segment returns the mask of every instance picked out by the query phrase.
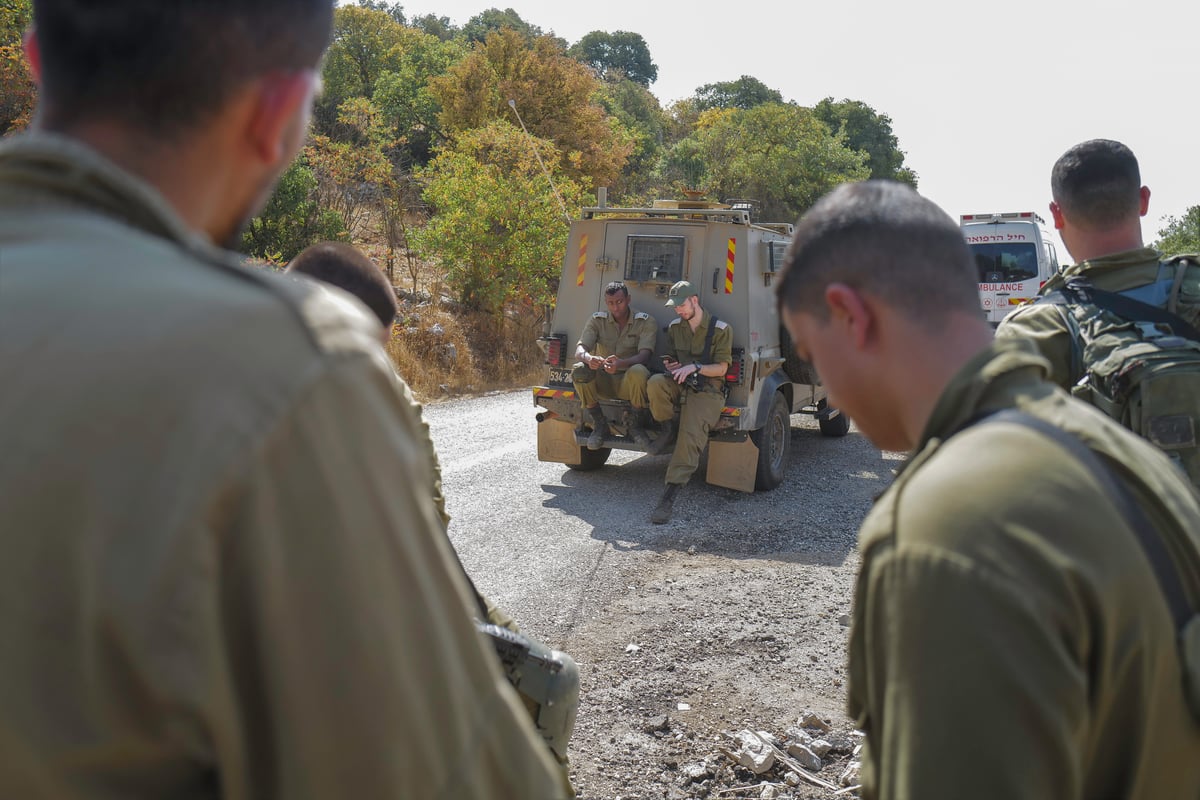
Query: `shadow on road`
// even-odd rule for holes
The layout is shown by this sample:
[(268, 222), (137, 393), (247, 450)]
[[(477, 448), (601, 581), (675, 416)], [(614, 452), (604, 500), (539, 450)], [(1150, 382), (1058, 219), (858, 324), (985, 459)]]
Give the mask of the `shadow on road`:
[(854, 548), (857, 529), (873, 500), (889, 484), (902, 461), (893, 454), (881, 453), (854, 430), (844, 438), (826, 439), (814, 428), (793, 427), (786, 479), (776, 490), (749, 494), (710, 485), (704, 481), (705, 460), (677, 499), (671, 523), (653, 526), (648, 517), (661, 496), (669, 455), (655, 456), (614, 450), (607, 465), (589, 473), (563, 468), (562, 483), (541, 485), (549, 497), (542, 505), (577, 518), (592, 527), (592, 537), (609, 543), (616, 550), (684, 551), (738, 558), (774, 559), (786, 562), (833, 565), (842, 563)]

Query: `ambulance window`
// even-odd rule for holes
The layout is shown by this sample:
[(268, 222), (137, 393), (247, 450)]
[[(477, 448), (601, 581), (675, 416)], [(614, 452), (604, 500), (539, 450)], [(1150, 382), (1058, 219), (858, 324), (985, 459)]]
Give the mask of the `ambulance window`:
[(627, 237), (627, 246), (625, 280), (634, 281), (657, 281), (667, 283), (673, 283), (682, 279), (686, 244), (685, 236), (638, 236)]
[(1026, 243), (990, 243), (969, 245), (975, 257), (980, 282), (986, 283), (1007, 282), (1017, 282), (1037, 278), (1038, 274), (1036, 245), (1030, 241)]

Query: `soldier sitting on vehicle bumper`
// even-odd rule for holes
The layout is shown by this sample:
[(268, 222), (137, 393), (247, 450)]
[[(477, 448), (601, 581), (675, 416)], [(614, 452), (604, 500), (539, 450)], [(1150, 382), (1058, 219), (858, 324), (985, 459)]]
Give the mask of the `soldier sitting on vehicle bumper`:
[(630, 306), (628, 289), (622, 281), (612, 281), (605, 288), (605, 301), (608, 311), (596, 312), (588, 321), (577, 344), (576, 356), (579, 360), (572, 370), (572, 380), (586, 417), (590, 417), (592, 430), (587, 442), (589, 450), (599, 450), (608, 431), (607, 421), (599, 402), (601, 398), (626, 400), (633, 406), (625, 421), (627, 435), (639, 445), (646, 446), (651, 444), (643, 429), (646, 422), (647, 388), (650, 372), (646, 365), (652, 357), (657, 333), (655, 320), (646, 313), (633, 311)]
[(678, 318), (668, 326), (668, 346), (663, 361), (670, 374), (653, 375), (648, 386), (648, 397), (653, 418), (661, 423), (662, 430), (649, 452), (662, 453), (674, 432), (675, 407), (680, 407), (679, 434), (666, 476), (666, 490), (651, 517), (652, 523), (661, 524), (669, 521), (676, 494), (698, 468), (700, 456), (707, 445), (709, 432), (718, 422), (725, 403), (724, 377), (732, 357), (732, 327), (703, 311), (696, 289), (688, 281), (679, 281), (670, 289), (666, 306), (674, 307)]

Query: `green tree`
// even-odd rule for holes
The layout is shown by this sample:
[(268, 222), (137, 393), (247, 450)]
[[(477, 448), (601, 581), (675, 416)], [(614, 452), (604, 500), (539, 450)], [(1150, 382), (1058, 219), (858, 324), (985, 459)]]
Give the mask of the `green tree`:
[(332, 240), (348, 240), (348, 235), (337, 212), (327, 209), (322, 209), (317, 201), (318, 180), (302, 155), (282, 175), (273, 194), (261, 213), (249, 222), (242, 236), (241, 250), (247, 255), (279, 264), (288, 262), (305, 247), (316, 242)]
[(453, 25), (448, 17), (440, 16), (430, 13), (413, 19), (410, 24), (416, 28), (443, 41), (449, 41), (460, 33), (460, 29)]
[(0, 135), (23, 128), (28, 124), (32, 115), (36, 91), (22, 48), (22, 37), (32, 18), (31, 0), (0, 0)]
[(376, 83), (384, 72), (401, 70), (405, 44), (412, 30), (396, 21), (387, 11), (361, 6), (343, 6), (335, 8), (333, 37), (323, 67), (323, 90), (315, 105), (315, 129), (325, 135), (334, 135), (338, 108), (350, 97), (373, 97)]
[(560, 165), (573, 179), (590, 181), (595, 185), (613, 185), (635, 145), (629, 132), (594, 99), (600, 85), (589, 69), (564, 53), (557, 40), (545, 36), (535, 40), (531, 48), (519, 33), (507, 28), (492, 34), (444, 76), (431, 80), (431, 90), (443, 108), (438, 121), (447, 136), (487, 125), (496, 119), (518, 122), (508, 101), (512, 100), (530, 134), (552, 141), (559, 152)]
[[(540, 167), (532, 148), (537, 147), (545, 164), (561, 163), (552, 143), (529, 138), (507, 121), (493, 120), (485, 127), (464, 132), (451, 145), (443, 149), (427, 168), (416, 173), (425, 185), (424, 198), (434, 213), (425, 229), (411, 232), (410, 239), (422, 257), (440, 263), (446, 271), (446, 279), (459, 301), (469, 308), (498, 314), (509, 303), (528, 303), (537, 306), (553, 303), (569, 228), (562, 208)], [(558, 194), (569, 209), (582, 205), (583, 188), (560, 170), (553, 177)]]
[(568, 54), (593, 69), (602, 80), (607, 80), (624, 78), (646, 87), (657, 80), (658, 68), (653, 62), (646, 42), (640, 34), (623, 31), (613, 33), (594, 31), (587, 34), (568, 50)]
[(354, 133), (348, 140), (335, 140), (323, 135), (313, 135), (305, 154), (318, 180), (316, 199), (322, 210), (331, 210), (338, 214), (344, 227), (354, 239), (361, 238), (367, 231), (377, 213), (393, 193), (395, 186), (393, 167), (385, 151), (391, 143), (388, 130), (378, 109), (366, 98), (356, 97), (348, 100), (339, 108), (338, 125)]
[(890, 117), (878, 113), (864, 102), (845, 99), (835, 103), (832, 97), (826, 97), (814, 106), (814, 113), (829, 126), (830, 130), (844, 135), (848, 148), (866, 153), (871, 178), (891, 179), (903, 182), (917, 188), (917, 174), (903, 164), (905, 155), (898, 147), (898, 141), (892, 130)]
[(730, 108), (749, 109), (765, 103), (781, 103), (783, 99), (780, 92), (769, 88), (759, 80), (751, 76), (744, 75), (735, 81), (712, 83), (699, 87), (694, 95), (696, 110), (703, 111), (713, 109)]
[(372, 99), (381, 112), (397, 143), (397, 149), (391, 156), (396, 163), (423, 165), (429, 161), (434, 146), (444, 139), (438, 120), (442, 105), (431, 90), (431, 80), (445, 74), (467, 54), (459, 42), (442, 40), (411, 27), (406, 32), (395, 68), (382, 72), (375, 82), (375, 89)]
[(358, 6), (364, 8), (385, 13), (393, 19), (396, 23), (403, 25), (407, 23), (400, 3), (390, 3), (385, 0), (358, 0)]
[(643, 85), (628, 79), (604, 82), (597, 97), (607, 112), (618, 120), (631, 137), (633, 148), (620, 177), (611, 187), (615, 199), (617, 195), (641, 195), (649, 189), (652, 171), (662, 153), (666, 118), (657, 98)]
[(1158, 232), (1158, 239), (1155, 246), (1164, 253), (1169, 255), (1184, 254), (1200, 254), (1200, 205), (1196, 205), (1187, 209), (1182, 217), (1168, 217), (1165, 221), (1165, 227)]
[(515, 10), (508, 8), (502, 11), (496, 8), (490, 8), (471, 18), (461, 29), (462, 36), (470, 43), (482, 43), (493, 33), (508, 29), (516, 32), (529, 43), (544, 35), (542, 29), (523, 20)]
[(746, 198), (759, 202), (761, 209), (760, 218), (775, 221), (793, 221), (822, 195), (840, 183), (865, 179), (869, 174), (864, 154), (848, 149), (810, 109), (791, 104), (767, 103), (748, 109), (724, 109), (705, 112), (694, 135), (676, 147), (673, 156), (678, 158), (680, 153), (703, 167), (698, 188), (719, 199)]

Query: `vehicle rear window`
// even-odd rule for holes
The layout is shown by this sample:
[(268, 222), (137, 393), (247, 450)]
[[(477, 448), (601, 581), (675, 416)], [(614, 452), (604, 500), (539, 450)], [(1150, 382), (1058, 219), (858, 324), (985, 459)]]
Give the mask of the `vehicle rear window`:
[(634, 281), (656, 281), (672, 283), (682, 279), (686, 244), (686, 238), (681, 236), (656, 236), (632, 235), (627, 238), (627, 246), (625, 280)]
[(970, 244), (975, 259), (980, 283), (1015, 282), (1038, 278), (1038, 269), (1036, 247), (1032, 242), (1023, 243), (1010, 242), (1006, 243)]

